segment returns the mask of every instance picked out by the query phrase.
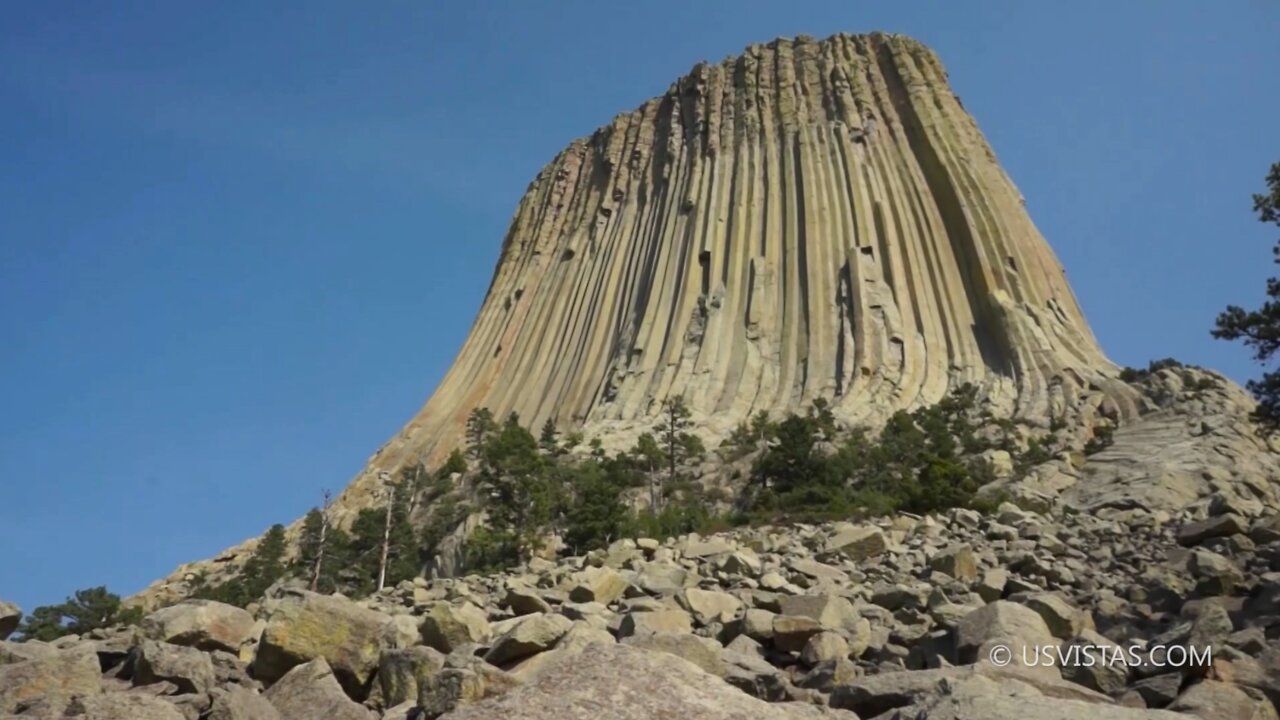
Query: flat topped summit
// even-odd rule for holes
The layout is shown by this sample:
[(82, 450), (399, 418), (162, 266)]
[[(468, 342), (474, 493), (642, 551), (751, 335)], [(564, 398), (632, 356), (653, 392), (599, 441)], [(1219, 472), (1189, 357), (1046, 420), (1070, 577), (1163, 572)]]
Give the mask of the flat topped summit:
[(960, 383), (975, 383), (1009, 414), (1042, 419), (1071, 413), (1080, 395), (1107, 386), (1114, 369), (1093, 338), (1056, 258), (1025, 212), (1021, 198), (952, 91), (936, 55), (917, 42), (897, 35), (874, 35), (772, 41), (715, 65), (700, 64), (663, 94), (565, 149), (535, 178), (516, 209), (487, 298), (455, 363), (427, 405), (385, 449), (379, 466), (422, 454), (438, 458), (459, 443), (466, 417), (475, 407), (487, 407), (499, 418), (515, 411), (530, 428), (547, 421), (605, 438), (648, 426), (667, 398), (682, 395), (703, 431), (721, 436), (755, 412), (785, 413), (824, 398), (842, 420), (874, 423), (898, 409), (935, 402)]

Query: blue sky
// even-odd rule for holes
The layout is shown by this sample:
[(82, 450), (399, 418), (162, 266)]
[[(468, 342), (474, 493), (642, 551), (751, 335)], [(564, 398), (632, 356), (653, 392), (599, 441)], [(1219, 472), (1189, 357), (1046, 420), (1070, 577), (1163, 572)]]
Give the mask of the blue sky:
[(1280, 100), (1270, 80), (1280, 58), (1280, 6), (1266, 0), (1131, 2), (640, 2), (141, 3), (10, 3), (0, 23), (0, 448), (0, 595), (29, 607), (58, 601), (76, 588), (104, 583), (122, 593), (306, 511), (326, 488), (340, 488), (427, 398), (459, 347), (486, 288), (507, 222), (529, 180), (563, 145), (663, 90), (700, 59), (717, 60), (772, 36), (886, 30), (910, 34), (933, 46), (1062, 260), (1100, 341), (1116, 361), (1133, 365), (1169, 355), (1246, 379), (1256, 372), (1243, 349), (1211, 340), (1207, 331), (1222, 305), (1260, 301), (1274, 234), (1252, 218), (1249, 199), (1280, 152), (1274, 131)]

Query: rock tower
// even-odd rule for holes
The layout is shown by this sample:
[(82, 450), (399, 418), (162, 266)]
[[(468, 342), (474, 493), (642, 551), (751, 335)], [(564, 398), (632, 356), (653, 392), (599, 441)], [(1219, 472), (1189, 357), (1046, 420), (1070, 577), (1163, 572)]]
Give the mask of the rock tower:
[(823, 398), (846, 423), (874, 425), (898, 410), (936, 402), (961, 383), (973, 383), (995, 413), (1036, 425), (1132, 415), (1138, 400), (1099, 348), (1052, 250), (1033, 224), (1021, 198), (974, 121), (949, 86), (946, 71), (932, 50), (902, 35), (874, 34), (774, 40), (716, 64), (699, 64), (662, 94), (567, 147), (536, 176), (516, 208), (485, 301), (453, 365), (423, 409), (379, 451), (335, 503), (339, 518), (376, 501), (381, 475), (417, 461), (432, 466), (462, 442), (467, 416), (483, 406), (500, 418), (514, 411), (535, 430), (548, 419), (619, 449), (652, 425), (666, 398), (683, 396), (701, 433), (712, 441), (761, 410), (777, 416)]

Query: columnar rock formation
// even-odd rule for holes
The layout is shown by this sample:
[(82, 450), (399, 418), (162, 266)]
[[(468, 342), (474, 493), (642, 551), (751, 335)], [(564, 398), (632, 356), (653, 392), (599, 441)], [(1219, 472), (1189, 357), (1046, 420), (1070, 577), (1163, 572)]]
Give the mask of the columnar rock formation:
[(937, 401), (960, 382), (976, 382), (1011, 415), (1038, 418), (1062, 415), (1089, 386), (1106, 386), (1112, 368), (1093, 338), (1056, 258), (1027, 215), (1020, 196), (947, 83), (945, 71), (932, 51), (904, 36), (874, 35), (773, 41), (716, 65), (701, 64), (666, 92), (563, 151), (533, 182), (516, 210), (487, 299), (462, 350), (434, 396), (387, 449), (399, 460), (406, 452), (438, 456), (458, 443), (467, 413), (483, 405), (500, 417), (514, 411), (535, 428), (548, 418), (601, 435), (624, 432), (656, 414), (665, 398), (682, 394), (708, 432), (716, 434), (758, 411), (786, 412), (824, 397), (845, 420), (873, 422), (900, 408)]
[(620, 449), (651, 426), (665, 399), (683, 395), (701, 434), (712, 440), (761, 410), (776, 416), (824, 398), (845, 423), (873, 425), (898, 409), (933, 403), (962, 383), (975, 383), (996, 414), (1040, 425), (1133, 415), (1137, 397), (1098, 348), (1054, 254), (1026, 214), (1021, 197), (951, 88), (938, 57), (916, 41), (894, 34), (774, 40), (716, 65), (700, 64), (665, 92), (562, 151), (531, 183), (512, 220), (487, 297), (455, 362), (426, 406), (383, 448), (336, 502), (338, 519), (376, 500), (382, 474), (418, 461), (433, 465), (462, 442), (466, 418), (478, 406), (501, 418), (514, 411), (534, 429), (549, 419)]

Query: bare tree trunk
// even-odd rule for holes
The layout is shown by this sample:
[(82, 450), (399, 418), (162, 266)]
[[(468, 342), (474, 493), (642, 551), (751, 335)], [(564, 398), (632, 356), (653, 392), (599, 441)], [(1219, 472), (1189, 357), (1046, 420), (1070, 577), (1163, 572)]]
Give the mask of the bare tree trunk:
[(310, 590), (317, 593), (323, 565), (328, 523), (328, 512), (331, 501), (331, 492), (327, 489), (323, 491), (323, 508), (321, 514), (321, 525), (316, 560)]
[(393, 509), (395, 494), (395, 490), (394, 486), (388, 486), (387, 490), (388, 492), (384, 529), (384, 534), (381, 551), (377, 589), (379, 591), (383, 590), (385, 586), (386, 570), (388, 561), (390, 540), (390, 534), (392, 526), (393, 516)]

